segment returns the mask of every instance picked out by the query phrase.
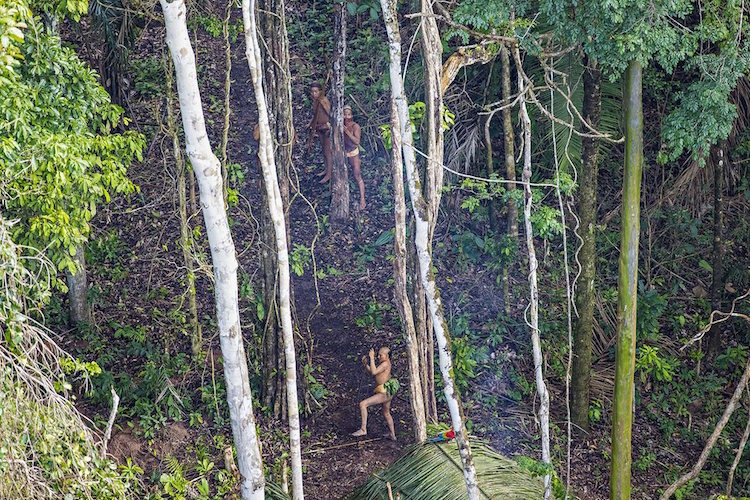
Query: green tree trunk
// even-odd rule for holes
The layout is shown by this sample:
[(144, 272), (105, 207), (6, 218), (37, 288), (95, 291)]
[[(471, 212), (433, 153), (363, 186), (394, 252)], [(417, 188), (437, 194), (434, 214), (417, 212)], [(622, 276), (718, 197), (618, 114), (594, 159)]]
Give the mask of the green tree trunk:
[(637, 293), (640, 196), (643, 154), (642, 71), (642, 65), (636, 60), (631, 60), (626, 72), (624, 96), (626, 136), (625, 159), (623, 178), (622, 222), (618, 283), (618, 318), (615, 378), (610, 489), (610, 498), (614, 500), (630, 499), (631, 461), (631, 443), (634, 371), (636, 348)]
[[(594, 285), (596, 252), (595, 247), (595, 227), (596, 221), (598, 160), (599, 140), (585, 136), (582, 140), (582, 167), (580, 175), (579, 205), (578, 209), (580, 221), (582, 245), (579, 255), (581, 270), (576, 297), (576, 307), (579, 315), (574, 336), (571, 390), (571, 420), (578, 429), (588, 432), (589, 428), (588, 412), (590, 397), (589, 389), (591, 366), (593, 320), (595, 293)], [(601, 73), (596, 62), (585, 58), (584, 81), (583, 114), (586, 121), (594, 128), (598, 127), (601, 105)]]
[[(510, 107), (505, 107), (502, 112), (503, 120), (504, 152), (504, 161), (507, 180), (516, 181), (515, 160), (515, 136), (513, 127), (512, 112)], [(501, 45), (500, 52), (502, 66), (501, 70), (502, 92), (503, 103), (507, 105), (512, 100), (511, 91), (510, 60), (509, 50)], [(518, 208), (516, 200), (512, 198), (506, 202), (507, 218), (506, 230), (508, 235), (512, 237), (517, 247), (518, 243)], [(511, 263), (507, 262), (503, 267), (502, 274), (502, 282), (504, 305), (505, 316), (510, 316), (511, 308), (509, 277)], [(516, 184), (507, 184), (506, 188), (509, 194), (516, 189)]]

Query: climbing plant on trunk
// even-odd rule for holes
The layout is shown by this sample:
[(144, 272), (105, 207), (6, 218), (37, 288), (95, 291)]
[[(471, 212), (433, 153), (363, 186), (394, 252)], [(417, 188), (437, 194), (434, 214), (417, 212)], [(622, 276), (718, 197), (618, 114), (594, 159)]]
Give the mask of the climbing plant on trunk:
[(332, 164), (331, 181), (331, 204), (330, 215), (332, 221), (341, 222), (347, 220), (349, 215), (349, 191), (348, 172), (346, 164), (344, 146), (343, 115), (345, 85), (344, 80), (346, 53), (346, 20), (347, 10), (342, 3), (337, 3), (334, 7), (334, 45), (333, 62), (332, 124)]
[[(289, 179), (294, 133), (291, 90), (291, 77), (289, 67), (289, 42), (286, 27), (285, 0), (263, 0), (258, 17), (260, 33), (266, 42), (263, 46), (264, 89), (269, 109), (269, 125), (274, 145), (274, 158), (284, 214), (288, 211), (290, 195)], [(262, 389), (264, 405), (271, 408), (275, 417), (286, 419), (285, 357), (284, 352), (285, 348), (281, 326), (278, 321), (280, 314), (278, 307), (278, 267), (274, 228), (267, 201), (264, 197), (261, 218), (261, 266), (263, 274), (264, 316), (263, 321), (263, 360), (262, 365), (264, 384)], [(288, 247), (291, 243), (289, 219), (285, 218)], [(290, 286), (290, 303), (293, 304), (293, 290)], [(265, 191), (265, 179), (261, 176), (261, 182)]]

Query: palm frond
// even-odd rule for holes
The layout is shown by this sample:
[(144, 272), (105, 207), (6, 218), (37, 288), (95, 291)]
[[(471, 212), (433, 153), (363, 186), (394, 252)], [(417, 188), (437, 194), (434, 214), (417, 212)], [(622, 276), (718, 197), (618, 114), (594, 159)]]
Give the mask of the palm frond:
[(267, 479), (265, 489), (265, 495), (267, 499), (272, 500), (289, 500), (292, 498), (289, 494), (284, 492), (280, 486), (274, 482)]
[[(349, 496), (349, 500), (367, 500), (388, 499), (387, 483), (390, 483), (394, 496), (398, 493), (402, 499), (426, 499), (457, 500), (466, 498), (466, 491), (459, 454), (455, 442), (417, 444), (410, 447), (406, 453), (388, 468), (373, 475), (367, 483)], [(474, 441), (471, 446), (480, 490), (485, 498), (510, 500), (539, 498), (543, 497), (543, 486), (541, 478), (533, 477), (514, 462), (497, 453), (484, 442)]]
[(445, 156), (445, 165), (452, 170), (467, 172), (475, 157), (480, 144), (479, 137), (479, 128), (476, 120), (471, 122), (459, 124), (451, 129), (446, 135)]
[[(571, 125), (579, 132), (583, 131), (582, 124), (569, 109), (572, 104), (581, 112), (583, 108), (583, 62), (579, 54), (569, 53), (555, 62), (554, 69), (565, 74), (555, 76), (554, 81), (558, 88), (552, 99), (550, 90), (540, 91), (538, 94), (541, 104), (552, 111), (554, 116)], [(551, 165), (554, 160), (553, 138), (557, 145), (557, 157), (561, 170), (572, 172), (571, 165), (578, 169), (581, 163), (582, 142), (580, 136), (572, 132), (570, 127), (560, 124), (554, 124), (554, 128), (548, 119), (535, 109), (533, 113), (542, 126), (537, 127), (538, 138), (531, 142), (538, 148), (544, 148), (543, 163)], [(605, 78), (601, 83), (601, 104), (599, 132), (610, 133), (615, 137), (621, 135), (621, 108), (622, 94), (620, 82), (614, 83)], [(544, 69), (535, 61), (530, 63), (526, 71), (536, 85), (541, 85), (545, 82)], [(600, 154), (612, 147), (610, 142), (600, 141)]]

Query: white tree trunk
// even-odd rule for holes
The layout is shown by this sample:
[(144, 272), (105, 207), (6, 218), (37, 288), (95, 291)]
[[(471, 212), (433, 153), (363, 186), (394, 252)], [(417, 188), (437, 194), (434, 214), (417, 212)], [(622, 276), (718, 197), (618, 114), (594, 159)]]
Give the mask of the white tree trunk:
[(264, 498), (265, 480), (252, 407), (252, 397), (249, 381), (247, 364), (241, 333), (238, 304), (237, 263), (234, 247), (223, 202), (220, 162), (213, 152), (207, 135), (197, 80), (195, 60), (186, 25), (186, 9), (184, 0), (160, 0), (167, 32), (167, 42), (174, 62), (179, 100), (186, 140), (186, 151), (191, 160), (200, 190), (200, 200), (212, 257), (215, 279), (216, 308), (231, 424), (241, 479), (241, 491), (243, 500)]
[[(546, 464), (550, 464), (549, 419), (549, 394), (546, 387), (543, 372), (543, 361), (538, 323), (538, 288), (536, 271), (538, 266), (533, 239), (533, 230), (531, 220), (532, 194), (530, 185), (531, 177), (531, 122), (527, 111), (525, 98), (520, 103), (520, 117), (523, 128), (523, 134), (524, 159), (522, 177), (522, 182), (524, 190), (524, 217), (526, 240), (529, 262), (529, 276), (530, 296), (529, 317), (528, 324), (531, 328), (532, 346), (537, 392), (540, 398), (540, 403), (538, 415), (542, 436), (542, 461)], [(544, 499), (550, 498), (550, 476), (546, 475), (544, 479), (545, 489)], [(518, 77), (518, 86), (520, 95), (524, 93), (524, 81), (519, 68)]]
[(279, 302), (285, 350), (287, 397), (293, 486), (293, 496), (295, 500), (304, 499), (301, 460), (299, 411), (296, 378), (296, 358), (290, 306), (290, 285), (289, 262), (285, 221), (274, 156), (274, 147), (269, 124), (268, 113), (263, 85), (263, 75), (261, 53), (259, 48), (255, 15), (255, 0), (242, 0), (242, 7), (246, 46), (246, 54), (252, 78), (258, 112), (258, 119), (260, 135), (259, 157), (263, 173), (269, 210), (275, 231), (279, 271)]
[(420, 267), (420, 277), (425, 289), (433, 325), (439, 348), (440, 369), (442, 374), (444, 390), (462, 462), (469, 500), (480, 499), (475, 469), (466, 431), (460, 397), (451, 375), (452, 365), (450, 340), (439, 295), (432, 271), (432, 260), (428, 245), (429, 219), (429, 209), (421, 192), (417, 186), (419, 176), (416, 161), (408, 109), (401, 69), (401, 42), (394, 0), (380, 0), (389, 40), (391, 93), (397, 107), (400, 130), (392, 130), (393, 135), (400, 134), (403, 147), (403, 156), (406, 166), (407, 180), (416, 221), (416, 232), (415, 239)]
[[(415, 439), (420, 443), (426, 441), (426, 423), (425, 404), (419, 362), (418, 339), (414, 321), (413, 312), (407, 291), (406, 250), (405, 194), (403, 180), (403, 163), (399, 133), (392, 133), (392, 169), (394, 189), (394, 216), (395, 220), (394, 243), (394, 297), (405, 332), (404, 333), (407, 349), (410, 379), (410, 399), (414, 423)], [(400, 126), (395, 101), (391, 100), (391, 131), (400, 131)]]

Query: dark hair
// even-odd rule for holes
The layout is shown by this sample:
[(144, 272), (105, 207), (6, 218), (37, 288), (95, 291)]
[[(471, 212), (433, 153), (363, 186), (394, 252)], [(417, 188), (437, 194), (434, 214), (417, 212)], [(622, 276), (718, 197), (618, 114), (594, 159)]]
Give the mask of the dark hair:
[(322, 85), (318, 82), (313, 82), (310, 86), (311, 90), (313, 88), (317, 88), (321, 90), (322, 90)]

